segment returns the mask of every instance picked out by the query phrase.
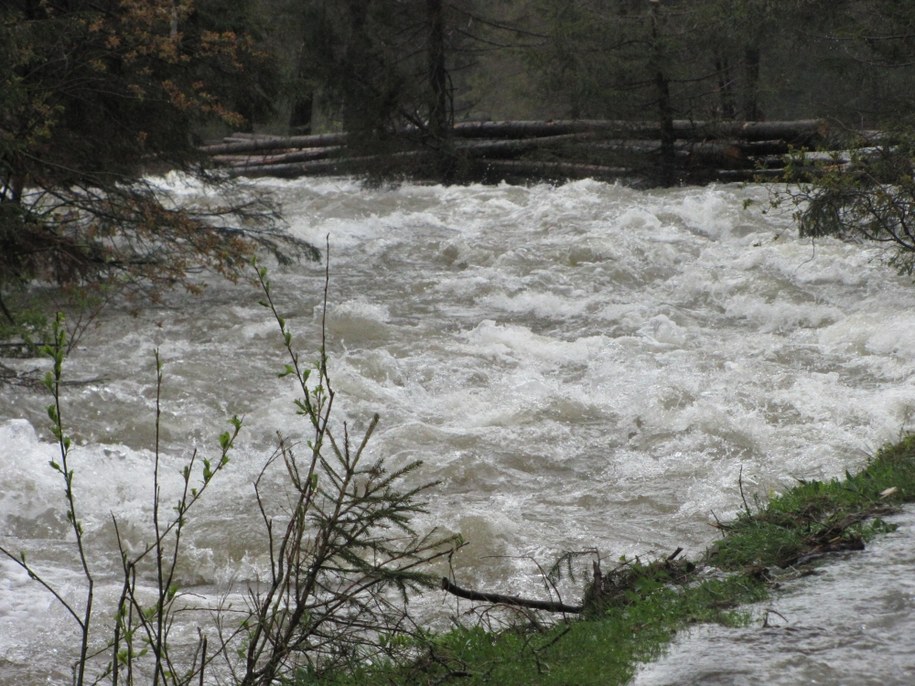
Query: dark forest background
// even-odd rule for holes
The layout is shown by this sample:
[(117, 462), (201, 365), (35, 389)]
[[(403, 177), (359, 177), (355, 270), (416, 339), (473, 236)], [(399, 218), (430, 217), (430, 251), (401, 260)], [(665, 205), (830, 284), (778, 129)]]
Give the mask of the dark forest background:
[[(250, 0), (244, 12), (236, 2), (237, 22), (255, 32), (273, 57), (273, 91), (257, 94), (270, 104), (270, 116), (251, 115), (250, 125), (273, 131), (375, 130), (406, 123), (435, 125), (438, 120), (589, 118), (620, 119), (655, 117), (661, 108), (668, 108), (674, 118), (768, 120), (828, 117), (854, 128), (885, 127), (907, 117), (912, 105), (915, 50), (915, 5), (877, 0), (495, 0)], [(201, 1), (218, 14), (218, 1)]]

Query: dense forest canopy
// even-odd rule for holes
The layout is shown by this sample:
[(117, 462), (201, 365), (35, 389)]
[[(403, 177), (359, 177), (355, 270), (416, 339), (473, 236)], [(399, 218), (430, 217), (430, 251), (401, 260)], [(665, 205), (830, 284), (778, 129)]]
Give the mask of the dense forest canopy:
[[(456, 119), (626, 118), (647, 116), (657, 104), (657, 71), (667, 78), (674, 117), (759, 119), (834, 117), (854, 126), (879, 126), (899, 116), (910, 104), (915, 7), (889, 0), (554, 0), (505, 0), (488, 4), (472, 0), (369, 0), (364, 2), (261, 0), (262, 12), (284, 22), (284, 62), (294, 84), (293, 101), (310, 103), (316, 127), (352, 129), (354, 108), (377, 125), (395, 116), (406, 122), (427, 110), (433, 82), (428, 61), (433, 52), (442, 51)], [(263, 125), (283, 126), (282, 116)], [(439, 34), (433, 30), (436, 20), (444, 27)]]

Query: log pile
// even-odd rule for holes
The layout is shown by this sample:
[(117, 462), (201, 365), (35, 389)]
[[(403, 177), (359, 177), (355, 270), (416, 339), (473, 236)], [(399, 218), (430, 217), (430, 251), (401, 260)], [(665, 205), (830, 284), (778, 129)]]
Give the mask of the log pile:
[[(346, 133), (293, 136), (234, 134), (200, 149), (231, 176), (268, 176), (291, 177), (307, 175), (364, 174), (381, 168), (419, 177), (430, 176), (429, 169), (443, 169), (439, 162), (444, 158), (463, 180), (509, 181), (591, 178), (651, 184), (656, 177), (662, 151), (660, 126), (653, 122), (596, 120), (554, 120), (546, 121), (492, 121), (456, 123), (450, 141), (429, 141), (418, 128), (397, 132), (396, 144), (379, 154), (353, 154), (349, 148)], [(781, 176), (791, 152), (838, 149), (844, 147), (824, 120), (742, 122), (675, 120), (673, 151), (677, 182), (686, 183), (751, 180)], [(875, 134), (859, 136), (861, 140), (872, 140)]]

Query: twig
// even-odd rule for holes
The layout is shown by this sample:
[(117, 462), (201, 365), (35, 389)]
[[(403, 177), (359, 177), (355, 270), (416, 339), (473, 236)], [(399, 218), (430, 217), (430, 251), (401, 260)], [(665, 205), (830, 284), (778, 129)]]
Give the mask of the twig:
[(752, 517), (752, 513), (746, 499), (743, 487), (742, 474), (742, 465), (741, 465), (738, 478), (738, 482), (739, 490), (741, 497), (747, 516)]

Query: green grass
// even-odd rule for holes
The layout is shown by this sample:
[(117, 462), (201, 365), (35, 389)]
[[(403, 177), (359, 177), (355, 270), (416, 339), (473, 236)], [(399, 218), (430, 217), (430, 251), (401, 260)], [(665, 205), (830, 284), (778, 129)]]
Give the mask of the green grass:
[(299, 686), (348, 686), (364, 683), (420, 686), (438, 684), (572, 686), (624, 684), (632, 677), (638, 665), (663, 653), (677, 632), (690, 624), (712, 622), (728, 625), (744, 625), (750, 618), (739, 606), (764, 599), (769, 592), (769, 569), (809, 563), (831, 552), (860, 549), (871, 537), (894, 528), (879, 518), (915, 499), (915, 435), (880, 450), (862, 471), (843, 480), (803, 482), (754, 511), (750, 506), (734, 521), (720, 525), (723, 536), (696, 563), (661, 559), (649, 563), (629, 559), (586, 590), (582, 619), (543, 627), (531, 624), (490, 632), (478, 626), (455, 629), (449, 632), (399, 640), (399, 657), (360, 665), (348, 671), (300, 677)]
[(739, 570), (751, 565), (784, 567), (813, 556), (835, 551), (859, 549), (876, 534), (893, 529), (879, 517), (894, 511), (901, 503), (915, 501), (915, 436), (909, 436), (899, 442), (882, 448), (865, 468), (855, 475), (847, 474), (845, 480), (805, 481), (783, 494), (774, 498), (760, 511), (744, 513), (733, 522), (722, 525), (725, 536), (707, 552), (706, 561), (724, 570)]

